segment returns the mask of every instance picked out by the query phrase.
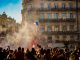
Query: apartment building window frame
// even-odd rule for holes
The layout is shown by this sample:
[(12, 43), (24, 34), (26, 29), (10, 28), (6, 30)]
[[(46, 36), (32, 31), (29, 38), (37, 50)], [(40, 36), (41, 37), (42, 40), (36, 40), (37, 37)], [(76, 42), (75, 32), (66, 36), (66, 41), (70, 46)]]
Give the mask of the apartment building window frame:
[(58, 9), (58, 3), (54, 3), (54, 8), (57, 9)]
[(63, 33), (65, 31), (67, 31), (67, 26), (66, 25), (62, 25), (62, 29)]
[(69, 2), (69, 9), (72, 9), (73, 7), (73, 3), (71, 2)]
[(64, 41), (66, 41), (67, 36), (65, 35), (62, 36)]
[(70, 24), (69, 29), (70, 31), (74, 31), (74, 24)]
[(40, 6), (41, 6), (41, 10), (44, 10), (44, 3), (41, 3)]
[(51, 3), (48, 3), (48, 8), (50, 11), (51, 7)]
[(45, 32), (45, 26), (41, 26), (41, 32)]
[(74, 35), (70, 35), (70, 40), (73, 41), (74, 39)]
[(66, 12), (62, 13), (62, 19), (66, 19), (67, 18), (67, 14), (65, 13)]
[(40, 15), (40, 19), (43, 21), (45, 17), (44, 13), (41, 13)]
[(33, 7), (31, 3), (28, 4), (28, 9), (31, 10), (32, 10)]
[(73, 13), (70, 13), (70, 19), (74, 18)]
[(66, 7), (66, 3), (62, 3), (62, 9), (65, 9)]
[(48, 15), (48, 19), (51, 19), (52, 18), (51, 13), (46, 14)]
[(59, 40), (60, 36), (59, 35), (55, 35), (55, 40)]
[(59, 20), (58, 19), (59, 14), (58, 13), (54, 13), (54, 19), (55, 19)]
[(59, 31), (59, 25), (54, 25), (54, 31)]
[(48, 43), (52, 43), (52, 36), (48, 36), (47, 39), (48, 39)]
[(52, 26), (47, 26), (47, 31), (50, 32), (52, 31)]

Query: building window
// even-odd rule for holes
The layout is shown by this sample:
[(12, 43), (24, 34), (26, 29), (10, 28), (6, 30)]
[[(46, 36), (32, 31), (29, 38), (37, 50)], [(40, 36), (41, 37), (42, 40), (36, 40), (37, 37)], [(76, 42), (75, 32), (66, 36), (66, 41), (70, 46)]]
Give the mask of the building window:
[(70, 17), (72, 20), (73, 16), (73, 13), (70, 13)]
[(48, 43), (52, 43), (52, 36), (48, 36)]
[(40, 16), (40, 18), (43, 22), (44, 18), (44, 13), (41, 13)]
[(55, 25), (54, 27), (54, 31), (59, 31), (59, 25)]
[(59, 35), (55, 35), (55, 40), (59, 40)]
[(63, 35), (63, 40), (66, 41), (67, 36), (65, 35)]
[(51, 19), (51, 15), (52, 14), (48, 13), (48, 19)]
[(65, 9), (66, 3), (62, 3), (62, 8)]
[(74, 36), (72, 34), (70, 37), (70, 40), (74, 40)]
[(67, 15), (66, 17), (66, 13), (62, 13), (62, 19), (66, 19)]
[(54, 19), (58, 19), (58, 13), (54, 13)]
[(45, 27), (43, 25), (41, 28), (41, 32), (44, 32), (45, 31)]
[(74, 30), (74, 25), (70, 25), (69, 27), (71, 28), (69, 28), (71, 32), (72, 31)]
[(44, 8), (44, 3), (41, 3), (41, 10), (45, 9)]
[(31, 10), (32, 10), (32, 4), (29, 4), (28, 9)]
[(48, 26), (47, 29), (48, 32), (51, 32), (52, 31), (52, 27), (50, 26)]
[(30, 11), (28, 11), (28, 15), (31, 20), (32, 18), (32, 12)]
[(47, 21), (46, 26), (50, 26), (50, 23), (48, 22)]
[(51, 4), (49, 2), (48, 4), (48, 8), (50, 11), (51, 7)]
[(69, 8), (72, 9), (73, 5), (73, 3), (71, 1), (69, 4)]
[(67, 26), (65, 25), (62, 26), (62, 31), (67, 31)]
[(54, 3), (54, 8), (57, 9), (58, 7), (58, 3)]

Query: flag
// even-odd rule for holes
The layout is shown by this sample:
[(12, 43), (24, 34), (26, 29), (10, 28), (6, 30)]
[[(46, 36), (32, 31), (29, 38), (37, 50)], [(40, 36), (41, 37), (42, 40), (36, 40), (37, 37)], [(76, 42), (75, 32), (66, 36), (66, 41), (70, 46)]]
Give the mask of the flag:
[(37, 27), (39, 24), (39, 22), (36, 22)]

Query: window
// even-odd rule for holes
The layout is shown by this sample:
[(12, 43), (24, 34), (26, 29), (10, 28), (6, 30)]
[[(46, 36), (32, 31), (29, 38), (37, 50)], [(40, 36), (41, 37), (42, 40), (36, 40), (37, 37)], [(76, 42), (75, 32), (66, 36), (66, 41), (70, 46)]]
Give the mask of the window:
[(74, 30), (74, 25), (70, 25), (70, 29), (69, 27), (70, 31), (72, 31)]
[(52, 43), (52, 36), (48, 36), (48, 43)]
[(58, 7), (58, 3), (54, 3), (54, 8), (57, 9)]
[(58, 13), (54, 13), (54, 19), (58, 19)]
[(51, 19), (51, 15), (52, 14), (48, 13), (48, 19)]
[(73, 13), (70, 13), (70, 17), (72, 20), (73, 16)]
[(32, 12), (30, 11), (28, 11), (28, 15), (31, 20), (32, 17)]
[(73, 3), (71, 1), (69, 4), (69, 5), (70, 10), (73, 6)]
[(62, 26), (62, 31), (67, 31), (67, 26), (65, 25)]
[(59, 25), (55, 25), (54, 27), (54, 31), (59, 31)]
[(48, 32), (51, 32), (52, 31), (52, 27), (50, 26), (48, 26), (47, 29)]
[(48, 22), (47, 21), (46, 26), (50, 26), (50, 23)]
[(49, 2), (48, 7), (49, 11), (51, 8), (51, 4)]
[(32, 10), (32, 4), (29, 4), (28, 9), (31, 10)]
[(44, 3), (41, 3), (41, 10), (45, 9), (44, 8)]
[(62, 13), (62, 18), (65, 19), (66, 17), (66, 13)]
[(65, 9), (66, 3), (62, 3), (62, 8)]
[(70, 37), (70, 40), (74, 40), (74, 36), (72, 34)]
[(55, 40), (59, 40), (59, 35), (55, 35)]
[(65, 41), (67, 37), (66, 35), (63, 35), (63, 40)]
[(41, 13), (40, 16), (41, 20), (44, 20), (44, 13)]
[(41, 28), (41, 32), (44, 32), (45, 31), (45, 27), (43, 25)]

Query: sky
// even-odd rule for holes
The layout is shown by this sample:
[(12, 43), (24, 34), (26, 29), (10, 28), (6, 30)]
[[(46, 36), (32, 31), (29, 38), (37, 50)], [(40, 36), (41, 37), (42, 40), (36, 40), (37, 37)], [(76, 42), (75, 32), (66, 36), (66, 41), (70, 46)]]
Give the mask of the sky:
[(6, 12), (7, 15), (15, 19), (17, 23), (18, 21), (20, 23), (22, 19), (21, 12), (22, 4), (21, 6), (22, 2), (21, 1), (23, 0), (0, 0), (0, 14), (3, 14), (1, 13)]

